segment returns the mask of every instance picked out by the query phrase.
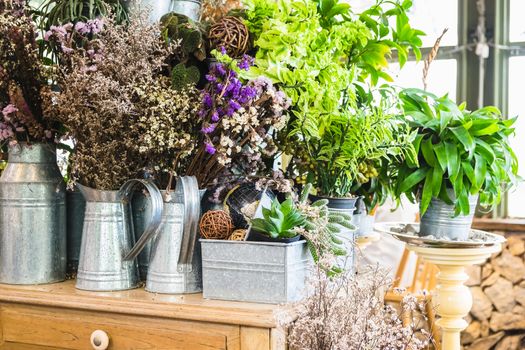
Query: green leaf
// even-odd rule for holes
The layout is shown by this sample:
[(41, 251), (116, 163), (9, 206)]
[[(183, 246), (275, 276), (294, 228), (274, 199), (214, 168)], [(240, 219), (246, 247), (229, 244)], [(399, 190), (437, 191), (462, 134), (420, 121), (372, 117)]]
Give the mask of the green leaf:
[(453, 144), (449, 142), (445, 142), (445, 149), (447, 157), (447, 168), (449, 176), (452, 182), (455, 182), (455, 179), (459, 172), (460, 167), (459, 164), (459, 160), (458, 151), (456, 145)]
[(475, 149), (475, 143), (472, 137), (469, 133), (467, 129), (462, 125), (455, 127), (451, 127), (450, 129), (459, 141), (461, 143), (462, 143), (466, 150), (470, 153)]
[(438, 160), (439, 164), (442, 169), (447, 169), (448, 163), (446, 150), (444, 145), (442, 141), (439, 143), (434, 145), (434, 151)]
[(426, 211), (432, 199), (433, 190), (432, 175), (432, 171), (428, 172), (427, 172), (424, 184), (423, 189), (420, 206), (420, 214), (423, 215)]
[(485, 159), (481, 156), (477, 154), (474, 155), (475, 160), (474, 175), (475, 173), (476, 183), (476, 188), (480, 189), (485, 181), (485, 177), (487, 172), (487, 165)]
[(401, 184), (399, 190), (400, 193), (405, 193), (412, 189), (415, 185), (419, 184), (426, 176), (428, 171), (428, 168), (420, 168), (414, 172), (407, 177)]
[(440, 192), (443, 180), (443, 176), (444, 172), (443, 170), (437, 167), (432, 169), (432, 196), (434, 197), (438, 197)]
[(437, 162), (436, 158), (434, 154), (432, 140), (431, 138), (427, 138), (422, 142), (421, 149), (423, 156), (425, 160), (431, 167), (435, 167)]
[(475, 143), (476, 143), (477, 147), (476, 148), (477, 153), (481, 154), (485, 159), (488, 164), (490, 164), (494, 162), (496, 157), (493, 150), (491, 146), (481, 139), (476, 139)]

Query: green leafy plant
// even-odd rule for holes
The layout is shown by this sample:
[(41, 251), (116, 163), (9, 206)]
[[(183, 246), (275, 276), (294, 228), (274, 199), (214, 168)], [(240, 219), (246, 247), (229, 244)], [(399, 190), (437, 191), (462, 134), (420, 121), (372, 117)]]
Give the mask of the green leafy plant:
[(266, 75), (280, 86), (292, 100), (292, 114), (286, 130), (280, 136), (280, 144), (284, 153), (293, 155), (289, 170), (295, 178), (308, 174), (305, 182), (313, 182), (319, 194), (334, 197), (347, 197), (359, 181), (357, 177), (361, 163), (376, 164), (378, 159), (391, 156), (392, 151), (398, 155), (410, 142), (394, 140), (398, 136), (406, 139), (406, 135), (398, 133), (393, 125), (393, 118), (387, 117), (369, 90), (369, 86), (377, 84), (380, 78), (389, 81), (393, 80), (385, 73), (391, 50), (402, 51), (398, 56), (401, 67), (405, 62), (411, 48), (419, 58), (420, 37), (423, 33), (411, 27), (408, 21), (407, 12), (411, 5), (411, 1), (380, 1), (361, 14), (353, 14), (349, 5), (335, 0), (245, 0), (246, 10), (244, 14), (246, 23), (254, 39), (256, 54), (255, 66), (249, 71), (248, 76)]
[(283, 239), (296, 237), (299, 233), (295, 230), (305, 224), (306, 220), (304, 216), (298, 211), (292, 199), (289, 198), (282, 203), (280, 203), (278, 199), (274, 199), (270, 209), (266, 208), (262, 208), (263, 218), (255, 218), (251, 220), (252, 229), (261, 233), (265, 234), (274, 239)]
[[(421, 214), (425, 213), (432, 199), (437, 198), (455, 206), (455, 215), (469, 215), (469, 196), (480, 194), (480, 205), (493, 206), (500, 202), (503, 191), (515, 184), (517, 180), (518, 164), (516, 156), (509, 144), (509, 138), (514, 132), (513, 126), (516, 118), (505, 120), (498, 109), (494, 107), (486, 107), (473, 111), (466, 110), (465, 104), (458, 106), (446, 96), (438, 97), (433, 94), (417, 89), (407, 89), (400, 93), (404, 112), (412, 128), (418, 132), (413, 144), (418, 155), (416, 159), (407, 158), (400, 168), (395, 191), (397, 196), (404, 193), (413, 201), (420, 199)], [(453, 199), (448, 194), (446, 189), (453, 189), (454, 193)]]

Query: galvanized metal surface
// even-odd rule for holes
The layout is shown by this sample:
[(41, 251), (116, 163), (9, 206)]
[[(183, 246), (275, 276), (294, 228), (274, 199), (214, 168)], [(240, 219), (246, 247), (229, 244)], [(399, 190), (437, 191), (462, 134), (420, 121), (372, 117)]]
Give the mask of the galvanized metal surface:
[[(140, 5), (139, 10), (144, 11), (149, 11), (149, 21), (152, 23), (158, 22), (164, 14), (169, 13), (172, 5), (172, 0), (143, 0), (139, 3)], [(130, 0), (123, 3), (128, 10), (133, 9), (134, 3)]]
[(66, 195), (67, 223), (67, 268), (70, 273), (77, 271), (79, 258), (83, 227), (86, 202), (83, 196), (77, 188), (73, 190), (67, 190)]
[(0, 179), (0, 283), (17, 284), (41, 284), (61, 281), (65, 279), (66, 269), (66, 191), (64, 182), (56, 163), (56, 148), (50, 144), (37, 144), (29, 145), (21, 143), (9, 149), (9, 157), (8, 164)]
[(212, 240), (201, 240), (202, 253), (203, 289), (203, 297), (210, 299), (255, 302), (277, 304), (298, 301), (304, 296), (305, 288), (305, 281), (312, 258), (304, 241), (287, 244), (260, 242), (255, 242)]
[(163, 192), (164, 201), (164, 209), (161, 227), (155, 238), (146, 283), (146, 290), (150, 292), (174, 294), (199, 292), (202, 290), (201, 257), (200, 245), (197, 240), (198, 230), (197, 224), (200, 217), (200, 194), (195, 177), (184, 177), (178, 179), (175, 192)]
[[(135, 237), (138, 238), (144, 233), (147, 223), (151, 221), (151, 208), (152, 204), (148, 194), (141, 190), (134, 193), (131, 199), (133, 223), (134, 227)], [(146, 278), (151, 254), (153, 240), (150, 240), (144, 247), (138, 257), (139, 275), (141, 280), (145, 282)]]
[[(84, 223), (76, 287), (79, 289), (95, 291), (110, 291), (131, 289), (138, 286), (139, 280), (137, 260), (135, 259), (147, 242), (153, 235), (159, 226), (162, 212), (162, 198), (159, 190), (153, 183), (143, 180), (130, 180), (118, 191), (101, 191), (78, 185), (87, 202)], [(148, 191), (152, 200), (152, 218), (144, 233), (134, 245), (134, 235), (131, 214), (130, 196), (139, 184), (144, 185)]]
[(201, 0), (172, 0), (171, 7), (171, 11), (174, 12), (185, 15), (191, 19), (195, 21), (199, 21), (201, 13)]
[[(432, 199), (428, 209), (421, 218), (420, 236), (429, 236), (431, 235), (440, 238), (446, 237), (453, 240), (466, 240), (469, 234), (478, 200), (478, 195), (469, 197), (470, 215), (460, 215), (454, 218), (454, 205), (447, 205), (444, 201), (437, 199)], [(450, 199), (455, 199), (454, 193), (452, 189), (447, 189)]]
[(352, 223), (357, 229), (355, 233), (355, 238), (364, 237), (369, 236), (373, 234), (373, 229), (375, 221), (375, 215), (370, 215), (365, 211), (359, 214), (354, 214), (352, 217)]

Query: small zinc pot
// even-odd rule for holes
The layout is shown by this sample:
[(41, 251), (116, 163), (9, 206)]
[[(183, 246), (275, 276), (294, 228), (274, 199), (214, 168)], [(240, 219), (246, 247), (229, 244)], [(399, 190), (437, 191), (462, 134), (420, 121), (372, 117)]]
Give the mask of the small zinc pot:
[(287, 244), (279, 243), (214, 240), (201, 239), (202, 253), (203, 293), (204, 298), (223, 300), (279, 304), (299, 301), (303, 298), (305, 290), (305, 282), (309, 267), (313, 262), (305, 240)]
[(66, 190), (64, 182), (56, 162), (56, 147), (51, 144), (30, 144), (21, 143), (10, 146), (8, 163), (0, 178), (0, 283), (15, 284), (42, 284), (64, 281), (66, 273)]
[(176, 13), (181, 14), (186, 16), (194, 21), (199, 21), (201, 13), (201, 0), (171, 0), (171, 11)]
[(359, 197), (356, 203), (356, 208), (353, 214), (352, 219), (352, 224), (356, 227), (355, 238), (370, 236), (373, 232), (373, 228), (375, 221), (375, 214), (370, 214), (367, 209), (363, 199)]
[(67, 190), (66, 196), (67, 218), (67, 269), (69, 273), (76, 273), (78, 268), (80, 249), (84, 219), (84, 217), (86, 202), (83, 196), (77, 188), (72, 189), (74, 190)]
[[(455, 210), (453, 205), (449, 205), (439, 199), (433, 199), (424, 215), (421, 217), (420, 230), (419, 236), (433, 236), (439, 239), (446, 239), (450, 240), (463, 241), (468, 239), (474, 216), (478, 200), (478, 195), (469, 196), (469, 201), (470, 211), (469, 215), (464, 215), (454, 216)], [(447, 189), (449, 197), (453, 200), (456, 198), (452, 189)]]

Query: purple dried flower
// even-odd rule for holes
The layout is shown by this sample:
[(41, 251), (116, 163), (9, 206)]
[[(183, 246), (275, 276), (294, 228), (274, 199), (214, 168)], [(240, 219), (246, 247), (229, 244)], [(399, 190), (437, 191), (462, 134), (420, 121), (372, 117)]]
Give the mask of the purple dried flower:
[(204, 93), (203, 102), (205, 108), (212, 108), (213, 104), (213, 101), (210, 94), (208, 93)]
[(220, 118), (219, 115), (220, 114), (216, 111), (215, 110), (212, 114), (211, 119), (213, 122), (218, 122)]
[(252, 65), (253, 66), (255, 59), (252, 57), (248, 55), (244, 54), (242, 58), (238, 63), (238, 68), (248, 71)]
[(215, 82), (217, 79), (214, 75), (210, 74), (208, 74), (205, 76), (207, 81), (210, 82)]
[(225, 65), (221, 63), (217, 63), (214, 67), (214, 71), (220, 76), (225, 76), (226, 74), (226, 69)]
[(202, 127), (201, 132), (205, 134), (209, 134), (215, 131), (217, 124), (210, 124), (206, 126), (204, 126)]
[(78, 33), (82, 33), (84, 32), (86, 27), (86, 23), (82, 22), (77, 22), (75, 25), (75, 31), (80, 32)]
[(227, 53), (227, 52), (224, 46), (221, 46), (220, 49), (221, 54), (226, 55)]
[(209, 142), (205, 142), (205, 148), (206, 152), (210, 154), (211, 155), (215, 154), (216, 152), (216, 148)]

